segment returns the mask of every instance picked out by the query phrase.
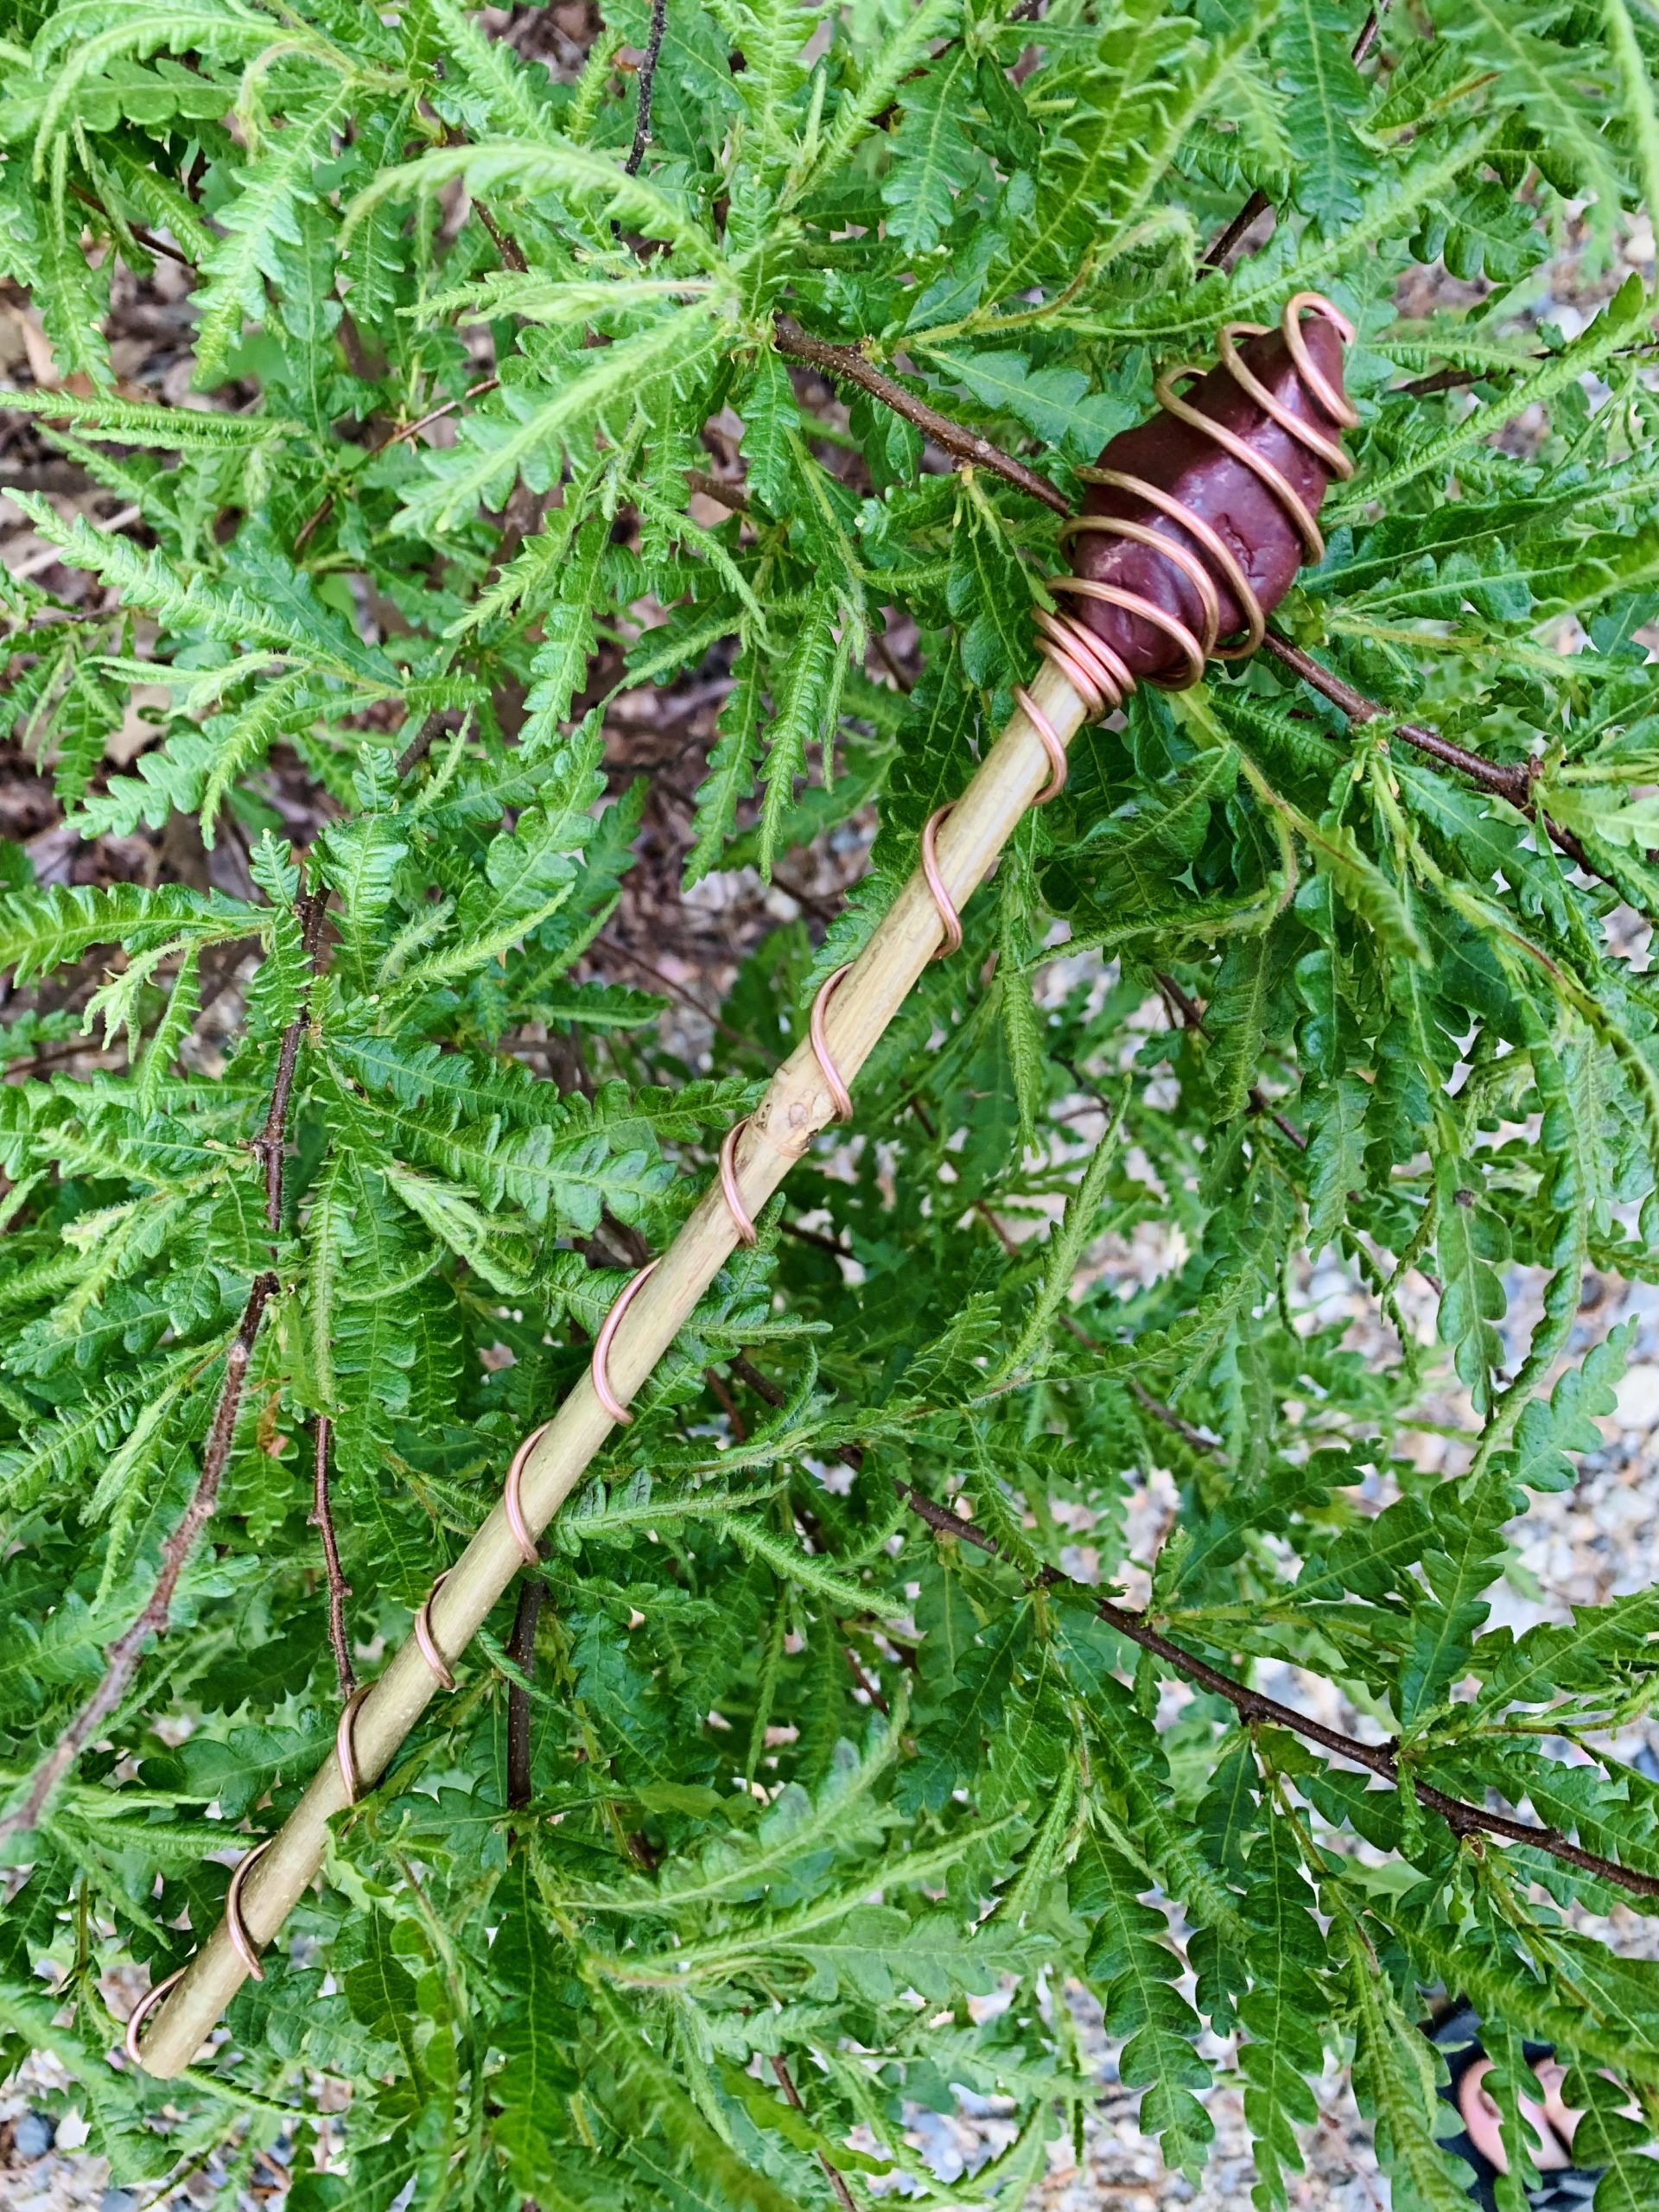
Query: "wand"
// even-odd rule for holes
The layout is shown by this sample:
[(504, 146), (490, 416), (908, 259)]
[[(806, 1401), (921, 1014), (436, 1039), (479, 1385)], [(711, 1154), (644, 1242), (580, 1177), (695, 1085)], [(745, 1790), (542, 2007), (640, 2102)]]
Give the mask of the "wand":
[(778, 1071), (757, 1108), (726, 1135), (715, 1178), (666, 1251), (623, 1286), (594, 1343), (588, 1372), (512, 1459), (502, 1498), (416, 1613), (410, 1637), (340, 1711), (335, 1748), (282, 1827), (244, 1858), (232, 1878), (219, 1926), (187, 1965), (156, 1985), (130, 2016), (126, 2050), (153, 2076), (182, 2071), (245, 1977), (264, 1978), (260, 1955), (322, 1865), (329, 1822), (382, 1775), (434, 1696), (456, 1686), (452, 1667), (521, 1567), (537, 1564), (537, 1538), (598, 1453), (734, 1248), (756, 1242), (755, 1217), (821, 1128), (854, 1116), (850, 1084), (930, 962), (961, 945), (961, 908), (989, 871), (1027, 809), (1057, 797), (1065, 780), (1067, 745), (1085, 721), (1109, 715), (1141, 680), (1175, 689), (1199, 681), (1207, 658), (1251, 652), (1302, 561), (1323, 556), (1316, 515), (1332, 479), (1352, 474), (1338, 435), (1358, 420), (1342, 388), (1342, 356), (1353, 329), (1327, 300), (1305, 291), (1289, 301), (1277, 330), (1234, 323), (1220, 332), (1218, 365), (1206, 373), (1184, 365), (1156, 380), (1159, 416), (1112, 440), (1090, 469), (1083, 512), (1064, 525), (1076, 570), (1050, 585), (1063, 604), (1035, 613), (1042, 667), (961, 797), (934, 812), (922, 832), (918, 865), (858, 958), (825, 980), (811, 1006), (808, 1037)]

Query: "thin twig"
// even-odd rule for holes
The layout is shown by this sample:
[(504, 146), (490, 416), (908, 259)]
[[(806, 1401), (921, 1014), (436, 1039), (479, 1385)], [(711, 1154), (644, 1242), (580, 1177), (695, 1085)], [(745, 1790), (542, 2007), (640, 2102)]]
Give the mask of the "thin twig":
[[(1185, 1027), (1211, 1037), (1203, 1009), (1172, 975), (1154, 970), (1154, 980), (1160, 994)], [(1310, 1147), (1310, 1139), (1274, 1105), (1257, 1084), (1249, 1086), (1246, 1101), (1250, 1113), (1270, 1119), (1297, 1150), (1306, 1153)]]
[(327, 1582), (329, 1630), (342, 1700), (349, 1698), (356, 1686), (345, 1618), (345, 1601), (351, 1594), (351, 1586), (346, 1581), (341, 1567), (330, 1504), (329, 1478), (332, 1422), (327, 1415), (319, 1416), (315, 1427), (314, 1471), (314, 1501), (309, 1522), (320, 1530)]
[[(486, 395), (499, 387), (499, 378), (493, 375), (476, 382), (461, 395), (442, 404), (413, 422), (386, 433), (364, 450), (363, 460), (369, 461), (397, 443), (410, 441), (437, 422), (448, 416), (467, 401)], [(313, 533), (332, 510), (336, 494), (330, 490), (296, 533), (294, 548), (296, 554), (302, 550)]]
[[(517, 1682), (509, 1682), (507, 1716), (507, 1804), (512, 1809), (522, 1809), (531, 1802), (533, 1795), (532, 1771), (531, 1703), (529, 1693)], [(507, 1655), (527, 1681), (534, 1673), (537, 1621), (547, 1589), (541, 1577), (531, 1573), (522, 1580), (512, 1629), (506, 1645)]]
[[(1200, 267), (1225, 268), (1230, 257), (1260, 218), (1270, 211), (1272, 204), (1268, 195), (1258, 188), (1252, 191), (1247, 200), (1201, 257)], [(1377, 0), (1365, 18), (1350, 54), (1354, 67), (1361, 66), (1370, 54), (1377, 37), (1389, 0)]]
[(684, 472), (688, 485), (692, 493), (700, 493), (738, 514), (747, 514), (751, 510), (747, 493), (741, 485), (701, 469), (690, 468)]
[(491, 238), (504, 265), (512, 274), (527, 274), (528, 263), (516, 240), (499, 227), (484, 203), (474, 198), (473, 207)]
[(1389, 720), (1395, 734), (1422, 753), (1498, 795), (1544, 829), (1559, 849), (1587, 874), (1599, 874), (1575, 834), (1560, 825), (1537, 807), (1531, 794), (1536, 769), (1532, 761), (1504, 765), (1489, 760), (1421, 725), (1394, 721), (1387, 708), (1361, 692), (1270, 630), (1263, 639), (1263, 649), (1339, 709), (1351, 723), (1357, 725), (1379, 718)]
[[(845, 2179), (820, 2150), (817, 2154), (819, 2164), (844, 2212), (857, 2212), (857, 2208)], [(771, 2067), (787, 2102), (796, 2112), (804, 2113), (804, 2108), (782, 2055), (771, 2055)]]
[[(129, 222), (124, 226), (133, 240), (153, 256), (169, 259), (195, 274), (195, 264), (188, 255), (141, 225)], [(114, 219), (102, 201), (83, 186), (72, 181), (68, 186), (70, 194), (99, 214), (114, 228)]]
[(1071, 512), (1067, 499), (1052, 484), (985, 436), (951, 420), (912, 393), (868, 360), (857, 346), (823, 340), (809, 334), (789, 315), (779, 313), (774, 317), (773, 340), (779, 352), (808, 363), (830, 376), (858, 387), (909, 422), (942, 449), (961, 461), (992, 470), (1027, 494), (1065, 517)]
[[(300, 1046), (309, 1017), (308, 991), (297, 1015), (284, 1031), (280, 1045), (277, 1069), (264, 1128), (249, 1144), (249, 1148), (262, 1163), (265, 1175), (267, 1224), (274, 1236), (280, 1232), (283, 1205), (283, 1162), (288, 1112)], [(302, 862), (301, 889), (294, 907), (301, 925), (303, 950), (308, 963), (315, 957), (327, 896), (325, 889), (313, 893), (305, 889)]]
[[(105, 1672), (98, 1687), (36, 1770), (21, 1809), (0, 1821), (0, 1839), (32, 1829), (61, 1780), (127, 1693), (150, 1638), (166, 1633), (179, 1580), (215, 1503), (232, 1443), (250, 1361), (266, 1306), (280, 1286), (276, 1272), (266, 1270), (254, 1277), (236, 1334), (226, 1350), (225, 1372), (195, 1485), (184, 1513), (162, 1545), (161, 1570), (148, 1601), (130, 1625), (105, 1649)], [(250, 1147), (265, 1166), (267, 1223), (276, 1233), (283, 1213), (283, 1164), (288, 1111), (301, 1037), (308, 1020), (308, 995), (282, 1038), (270, 1103), (264, 1129)], [(302, 868), (296, 909), (308, 958), (315, 957), (327, 893), (306, 891)]]
[(780, 1408), (787, 1402), (787, 1393), (756, 1368), (747, 1355), (740, 1353), (732, 1357), (728, 1363), (734, 1374), (774, 1409)]
[(665, 31), (667, 0), (652, 0), (647, 41), (638, 74), (638, 104), (633, 142), (624, 166), (626, 175), (638, 175), (652, 136), (652, 104), (654, 77)]
[[(1402, 1783), (1399, 1759), (1389, 1745), (1369, 1744), (1320, 1723), (1230, 1677), (1154, 1628), (1141, 1613), (1121, 1607), (1056, 1569), (1045, 1567), (1039, 1580), (1044, 1587), (1066, 1587), (1127, 1639), (1163, 1662), (1185, 1678), (1226, 1700), (1248, 1726), (1278, 1725), (1370, 1771), (1397, 1789)], [(1659, 1880), (1572, 1843), (1561, 1832), (1491, 1811), (1448, 1795), (1414, 1775), (1408, 1777), (1418, 1802), (1438, 1814), (1460, 1838), (1484, 1832), (1548, 1853), (1637, 1896), (1659, 1898)], [(1011, 1565), (998, 1540), (914, 1489), (899, 1483), (897, 1493), (936, 1534), (952, 1536)]]
[(226, 1351), (225, 1372), (196, 1485), (184, 1513), (162, 1545), (161, 1571), (148, 1602), (127, 1630), (105, 1650), (106, 1672), (94, 1692), (36, 1770), (20, 1810), (0, 1820), (0, 1840), (34, 1829), (56, 1788), (101, 1726), (118, 1707), (137, 1673), (147, 1643), (167, 1630), (178, 1582), (201, 1530), (212, 1513), (232, 1442), (250, 1360), (267, 1301), (279, 1288), (276, 1274), (267, 1271), (254, 1278), (238, 1330)]
[(1271, 210), (1271, 203), (1267, 194), (1258, 188), (1254, 190), (1226, 226), (1212, 242), (1201, 258), (1201, 267), (1224, 268), (1230, 257), (1257, 220)]

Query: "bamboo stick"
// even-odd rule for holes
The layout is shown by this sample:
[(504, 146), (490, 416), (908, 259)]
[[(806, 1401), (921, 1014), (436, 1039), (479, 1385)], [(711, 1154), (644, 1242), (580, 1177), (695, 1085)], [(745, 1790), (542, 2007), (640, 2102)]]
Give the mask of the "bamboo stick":
[[(849, 1082), (861, 1067), (943, 942), (942, 919), (918, 866), (828, 1003), (825, 1027), (832, 1058)], [(623, 1319), (609, 1357), (612, 1384), (625, 1403), (642, 1387), (737, 1243), (736, 1226), (715, 1181), (706, 1192)], [(944, 884), (958, 910), (982, 880), (1051, 772), (1051, 760), (1024, 709), (1018, 709), (939, 829), (936, 852)], [(737, 1184), (749, 1214), (756, 1216), (831, 1116), (834, 1104), (810, 1046), (804, 1042), (776, 1073), (736, 1151)], [(257, 1946), (269, 1943), (323, 1864), (329, 1823), (349, 1802), (336, 1758), (331, 1755), (241, 1886), (242, 1921)], [(156, 2012), (141, 2045), (141, 2063), (152, 2076), (168, 2079), (185, 2069), (248, 1973), (222, 1920)], [(586, 1374), (564, 1401), (525, 1463), (520, 1488), (526, 1522), (539, 1534), (582, 1476), (613, 1428)], [(452, 1660), (467, 1646), (524, 1563), (499, 1503), (433, 1598), (429, 1620), (439, 1649)], [(357, 1708), (352, 1739), (363, 1787), (381, 1777), (439, 1687), (412, 1637), (401, 1646)], [(1030, 689), (1035, 706), (1067, 745), (1086, 717), (1085, 705), (1065, 675), (1046, 659)]]

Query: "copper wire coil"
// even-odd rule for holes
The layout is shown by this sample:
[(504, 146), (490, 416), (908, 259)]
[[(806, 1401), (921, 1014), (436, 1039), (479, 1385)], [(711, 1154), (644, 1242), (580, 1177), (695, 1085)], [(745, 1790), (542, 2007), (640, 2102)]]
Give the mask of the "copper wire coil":
[(630, 1303), (659, 1263), (654, 1259), (639, 1270), (623, 1287), (608, 1311), (594, 1343), (590, 1362), (590, 1377), (600, 1403), (611, 1420), (623, 1426), (632, 1426), (634, 1417), (615, 1395), (608, 1377), (608, 1357), (616, 1332)]
[(1031, 800), (1032, 806), (1045, 805), (1059, 795), (1064, 787), (1067, 772), (1067, 755), (1064, 745), (1048, 716), (1023, 686), (1014, 686), (1013, 696), (1037, 734), (1051, 764), (1050, 781)]
[(850, 970), (851, 963), (844, 964), (826, 978), (814, 997), (809, 1017), (810, 1046), (832, 1101), (835, 1120), (845, 1123), (854, 1119), (854, 1107), (850, 1094), (831, 1054), (827, 1039), (825, 1020), (829, 1001)]
[[(1146, 546), (1173, 563), (1198, 596), (1201, 626), (1198, 632), (1139, 592), (1073, 575), (1051, 579), (1051, 590), (1116, 607), (1166, 634), (1183, 654), (1185, 670), (1147, 679), (1162, 688), (1180, 689), (1200, 680), (1206, 659), (1243, 658), (1257, 649), (1265, 635), (1266, 613), (1244, 568), (1217, 531), (1184, 501), (1136, 474), (1089, 466), (1077, 470), (1080, 479), (1132, 495), (1179, 525), (1215, 565), (1213, 574), (1189, 547), (1161, 534), (1146, 522), (1090, 514), (1068, 519), (1060, 533), (1062, 543), (1089, 533), (1116, 537)], [(1122, 658), (1070, 612), (1039, 608), (1035, 614), (1039, 652), (1071, 682), (1095, 719), (1122, 703), (1136, 683)], [(1314, 516), (1281, 470), (1233, 431), (1201, 413), (1181, 397), (1175, 386), (1204, 371), (1196, 364), (1180, 364), (1155, 378), (1154, 397), (1166, 412), (1214, 442), (1254, 474), (1291, 522), (1311, 562), (1323, 558), (1325, 545)], [(1338, 480), (1351, 478), (1355, 466), (1337, 440), (1295, 416), (1255, 374), (1239, 354), (1236, 339), (1265, 334), (1269, 327), (1234, 321), (1217, 334), (1218, 364), (1264, 415)], [(1346, 344), (1354, 341), (1354, 326), (1319, 293), (1304, 290), (1287, 301), (1279, 326), (1294, 366), (1320, 410), (1342, 429), (1358, 423), (1358, 412), (1319, 369), (1302, 335), (1302, 317), (1311, 312), (1330, 321)], [(1219, 642), (1221, 613), (1217, 577), (1226, 584), (1245, 620), (1243, 640), (1230, 645)], [(1033, 723), (1043, 734), (1024, 696), (1017, 693)]]
[(539, 1563), (540, 1554), (537, 1539), (529, 1528), (523, 1510), (520, 1486), (524, 1468), (533, 1449), (552, 1425), (549, 1421), (528, 1433), (516, 1449), (509, 1466), (504, 1487), (503, 1503), (510, 1530), (525, 1565), (533, 1567)]
[(365, 1683), (355, 1689), (344, 1702), (337, 1723), (335, 1745), (336, 1759), (347, 1805), (356, 1805), (360, 1793), (361, 1778), (355, 1760), (353, 1730), (357, 1711), (373, 1685)]
[(135, 2065), (141, 2064), (140, 2037), (143, 2025), (149, 2015), (181, 1979), (187, 1969), (181, 1967), (169, 1973), (149, 1989), (132, 2008), (125, 2023), (124, 2049), (127, 2058)]
[(423, 1657), (445, 1692), (453, 1692), (456, 1687), (456, 1680), (437, 1644), (430, 1618), (430, 1607), (448, 1573), (447, 1570), (438, 1575), (414, 1617), (413, 1634)]
[(751, 1117), (746, 1115), (730, 1127), (722, 1141), (719, 1155), (719, 1178), (721, 1190), (741, 1243), (751, 1248), (758, 1243), (758, 1230), (744, 1204), (736, 1175), (736, 1148), (743, 1132), (747, 1128)]
[(245, 1924), (241, 1908), (241, 1889), (247, 1875), (275, 1838), (268, 1837), (242, 1858), (232, 1877), (223, 1909), (227, 1936), (251, 1978), (257, 1981), (265, 1978), (257, 1949)]
[(937, 849), (938, 831), (952, 808), (949, 802), (935, 810), (925, 823), (920, 840), (920, 863), (925, 882), (938, 912), (944, 936), (934, 958), (945, 958), (959, 950), (964, 938), (959, 913), (945, 887), (940, 871)]

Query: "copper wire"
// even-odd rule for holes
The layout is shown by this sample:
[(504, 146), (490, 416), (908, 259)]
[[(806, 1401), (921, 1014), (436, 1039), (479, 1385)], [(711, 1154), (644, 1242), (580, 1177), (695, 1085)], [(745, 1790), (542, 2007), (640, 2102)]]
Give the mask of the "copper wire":
[(131, 2009), (125, 2024), (124, 2050), (128, 2059), (136, 2065), (141, 2063), (139, 2039), (145, 2021), (183, 1976), (187, 1967), (181, 1967), (169, 1973), (149, 1989)]
[(731, 1126), (722, 1141), (719, 1156), (719, 1178), (721, 1194), (732, 1218), (740, 1243), (748, 1248), (758, 1243), (758, 1230), (745, 1205), (738, 1183), (736, 1170), (736, 1148), (743, 1132), (747, 1128), (751, 1116), (745, 1116)]
[(242, 1858), (232, 1876), (224, 1906), (226, 1929), (230, 1942), (250, 1976), (257, 1982), (265, 1977), (257, 1950), (245, 1924), (241, 1908), (241, 1891), (247, 1874), (275, 1839), (269, 1836)]
[(1067, 754), (1064, 745), (1048, 716), (1023, 686), (1014, 686), (1014, 697), (1037, 734), (1051, 764), (1050, 781), (1031, 800), (1033, 806), (1046, 804), (1060, 794), (1067, 775)]
[(413, 1633), (422, 1656), (445, 1692), (453, 1692), (456, 1687), (456, 1680), (437, 1644), (430, 1617), (430, 1606), (447, 1577), (447, 1570), (438, 1575), (414, 1617)]
[(815, 996), (809, 1016), (809, 1034), (810, 1047), (833, 1103), (835, 1120), (849, 1122), (855, 1117), (851, 1096), (830, 1051), (824, 1020), (830, 1000), (851, 969), (848, 963), (826, 977)]
[(654, 1259), (639, 1270), (624, 1287), (613, 1303), (594, 1340), (590, 1362), (590, 1374), (595, 1395), (611, 1420), (623, 1426), (632, 1425), (634, 1417), (615, 1395), (608, 1377), (608, 1357), (614, 1337), (630, 1303), (659, 1263)]
[(938, 912), (944, 936), (934, 958), (946, 958), (959, 950), (964, 939), (959, 913), (947, 890), (940, 871), (937, 849), (938, 831), (952, 808), (950, 802), (933, 811), (923, 828), (920, 841), (920, 863), (925, 881)]
[[(1073, 575), (1051, 579), (1051, 590), (1116, 607), (1167, 634), (1183, 655), (1185, 669), (1148, 679), (1164, 688), (1183, 688), (1199, 680), (1207, 658), (1238, 658), (1255, 651), (1265, 634), (1266, 613), (1244, 568), (1217, 531), (1185, 502), (1136, 474), (1109, 467), (1080, 467), (1082, 480), (1128, 493), (1179, 525), (1214, 565), (1213, 574), (1191, 549), (1145, 523), (1111, 516), (1087, 515), (1071, 518), (1061, 529), (1062, 542), (1089, 534), (1118, 537), (1145, 546), (1170, 561), (1198, 593), (1201, 626), (1198, 632), (1141, 593)], [(1070, 612), (1039, 608), (1035, 614), (1039, 651), (1072, 684), (1095, 719), (1120, 705), (1136, 684), (1122, 658)], [(1315, 518), (1281, 471), (1236, 433), (1198, 411), (1174, 388), (1202, 370), (1185, 363), (1163, 372), (1154, 383), (1158, 403), (1168, 414), (1212, 441), (1252, 473), (1285, 512), (1313, 562), (1323, 558), (1325, 544)], [(1296, 416), (1250, 371), (1234, 342), (1240, 337), (1264, 334), (1267, 326), (1239, 322), (1224, 325), (1217, 338), (1220, 365), (1261, 411), (1337, 478), (1351, 478), (1354, 465), (1337, 440)], [(1356, 336), (1352, 324), (1323, 295), (1304, 290), (1287, 302), (1280, 327), (1295, 370), (1322, 414), (1340, 429), (1353, 428), (1360, 416), (1315, 364), (1302, 333), (1302, 318), (1311, 312), (1331, 322), (1346, 344)], [(1243, 642), (1221, 644), (1217, 577), (1227, 585), (1244, 619)], [(1022, 692), (1017, 698), (1053, 758), (1041, 724)]]
[(548, 1421), (526, 1435), (516, 1449), (510, 1464), (504, 1487), (503, 1505), (510, 1529), (525, 1565), (533, 1567), (539, 1563), (540, 1554), (537, 1539), (529, 1528), (523, 1510), (520, 1486), (524, 1468), (534, 1448), (553, 1424)]
[(353, 1732), (357, 1710), (373, 1686), (366, 1683), (359, 1687), (345, 1701), (337, 1721), (335, 1749), (337, 1763), (347, 1804), (355, 1805), (360, 1793), (360, 1776), (355, 1762)]

